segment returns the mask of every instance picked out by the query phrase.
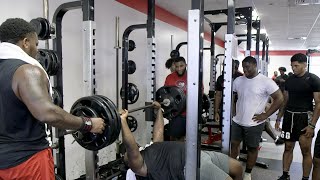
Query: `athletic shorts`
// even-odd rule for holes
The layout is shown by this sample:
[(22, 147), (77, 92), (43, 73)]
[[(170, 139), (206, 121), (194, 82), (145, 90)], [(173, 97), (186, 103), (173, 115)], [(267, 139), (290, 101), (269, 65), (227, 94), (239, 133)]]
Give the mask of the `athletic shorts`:
[(186, 117), (182, 116), (177, 116), (173, 118), (169, 122), (168, 132), (170, 136), (180, 138), (178, 137), (182, 137), (186, 135)]
[(220, 153), (212, 151), (201, 151), (201, 159), (200, 164), (201, 162), (200, 171), (200, 179), (203, 180), (225, 180), (228, 176), (229, 178), (229, 158), (227, 155)]
[(261, 136), (265, 126), (265, 123), (259, 124), (260, 125), (250, 127), (242, 126), (232, 121), (231, 132), (231, 141), (244, 141), (244, 142), (248, 148), (257, 148), (259, 145), (261, 138)]
[(13, 167), (6, 169), (0, 169), (0, 180), (9, 180), (13, 179), (18, 180), (55, 180), (54, 167), (54, 165), (51, 148), (47, 148), (35, 154), (30, 158), (26, 161), (14, 167)]
[(289, 141), (299, 141), (299, 137), (303, 134), (306, 132), (301, 130), (308, 126), (308, 122), (311, 118), (311, 114), (310, 114), (307, 112), (294, 112), (286, 110), (284, 114), (283, 122), (282, 126), (282, 130), (280, 136), (283, 139)]
[(314, 157), (319, 158), (320, 158), (320, 129), (317, 134), (317, 136), (314, 146)]

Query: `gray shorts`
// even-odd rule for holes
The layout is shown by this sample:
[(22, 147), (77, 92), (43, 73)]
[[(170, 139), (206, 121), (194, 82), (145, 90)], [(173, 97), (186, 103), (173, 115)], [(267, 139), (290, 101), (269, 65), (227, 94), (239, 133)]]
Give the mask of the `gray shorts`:
[(225, 180), (228, 176), (229, 178), (229, 158), (227, 155), (220, 153), (212, 151), (201, 151), (201, 156), (200, 179), (203, 180)]
[(265, 123), (260, 124), (256, 126), (248, 127), (242, 126), (232, 121), (231, 132), (231, 141), (244, 141), (247, 147), (252, 148), (257, 148), (259, 145), (261, 138), (261, 136), (265, 126)]

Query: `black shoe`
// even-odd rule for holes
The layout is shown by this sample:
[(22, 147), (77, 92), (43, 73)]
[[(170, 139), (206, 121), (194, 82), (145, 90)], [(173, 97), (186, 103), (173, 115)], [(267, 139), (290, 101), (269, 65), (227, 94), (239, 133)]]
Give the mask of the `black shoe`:
[(273, 142), (277, 145), (280, 145), (284, 144), (284, 140), (278, 136), (277, 136), (275, 141)]
[(290, 180), (290, 175), (286, 176), (283, 175), (281, 176), (276, 180)]

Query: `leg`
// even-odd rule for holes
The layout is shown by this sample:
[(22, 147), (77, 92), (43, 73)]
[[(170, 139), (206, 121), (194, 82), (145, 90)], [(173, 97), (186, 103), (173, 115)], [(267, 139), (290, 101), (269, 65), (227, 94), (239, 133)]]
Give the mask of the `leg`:
[(319, 129), (317, 136), (314, 146), (314, 151), (313, 166), (314, 164), (312, 178), (314, 180), (319, 180), (320, 178), (320, 131)]
[(186, 129), (186, 117), (178, 116), (169, 121), (169, 126), (170, 140), (177, 141), (185, 141)]
[(314, 157), (313, 162), (314, 167), (313, 168), (312, 179), (315, 180), (319, 180), (320, 178), (320, 158), (318, 158)]
[(293, 150), (295, 146), (295, 142), (290, 141), (286, 141), (285, 143), (285, 147), (283, 155), (283, 171), (288, 172), (289, 172), (293, 157)]
[(240, 162), (232, 158), (229, 158), (229, 175), (235, 180), (241, 180), (243, 175), (243, 170)]
[(251, 173), (252, 168), (255, 166), (258, 155), (258, 149), (260, 141), (260, 138), (262, 134), (263, 128), (264, 130), (265, 124), (263, 123), (256, 126), (250, 127), (245, 127), (245, 140), (248, 151), (247, 152), (247, 156), (246, 171), (247, 173)]
[(201, 151), (201, 158), (200, 163), (201, 161), (200, 172), (200, 179), (203, 180), (232, 180), (232, 179), (228, 174), (229, 169), (228, 165), (228, 161), (229, 157), (221, 153), (219, 153), (211, 151)]
[(254, 165), (255, 166), (258, 155), (258, 151), (257, 147), (253, 148), (252, 147), (248, 147), (247, 161), (246, 166), (247, 169), (253, 169)]
[(300, 146), (303, 157), (303, 164), (302, 162), (303, 170), (303, 176), (305, 177), (309, 177), (312, 166), (312, 161), (311, 148), (312, 138), (308, 138), (303, 135), (301, 137), (300, 135), (299, 142)]
[(235, 159), (239, 156), (240, 148), (240, 143), (242, 142), (238, 141), (232, 141), (231, 144), (231, 148), (230, 157)]
[(230, 157), (234, 158), (235, 159), (239, 156), (240, 148), (240, 144), (243, 139), (243, 127), (242, 127), (236, 123), (232, 121), (231, 132), (231, 148)]

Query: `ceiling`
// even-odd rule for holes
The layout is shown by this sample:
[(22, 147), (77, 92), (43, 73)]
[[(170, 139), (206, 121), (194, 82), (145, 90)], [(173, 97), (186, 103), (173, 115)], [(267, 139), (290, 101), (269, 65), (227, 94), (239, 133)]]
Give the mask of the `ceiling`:
[[(271, 42), (269, 49), (272, 50), (303, 50), (311, 48), (316, 48), (320, 49), (320, 5), (319, 0), (235, 0), (235, 7), (251, 7), (256, 10), (261, 21), (261, 29), (265, 29)], [(191, 7), (191, 0), (155, 0), (156, 4), (183, 19), (187, 20), (187, 15), (188, 11)], [(227, 0), (204, 0), (204, 10), (210, 10), (227, 9)], [(226, 25), (219, 29), (216, 35), (218, 38), (223, 39), (226, 32)], [(245, 33), (246, 26), (237, 25), (235, 28), (235, 34), (241, 34)], [(221, 19), (225, 21), (227, 20), (226, 16), (219, 16), (215, 17), (213, 16), (209, 18), (214, 22), (221, 22)], [(317, 4), (305, 5), (297, 5), (294, 3), (299, 1), (309, 1)], [(205, 31), (210, 32), (209, 26), (205, 24)], [(244, 48), (246, 43), (243, 42), (240, 46)], [(254, 48), (254, 40), (252, 44)]]

